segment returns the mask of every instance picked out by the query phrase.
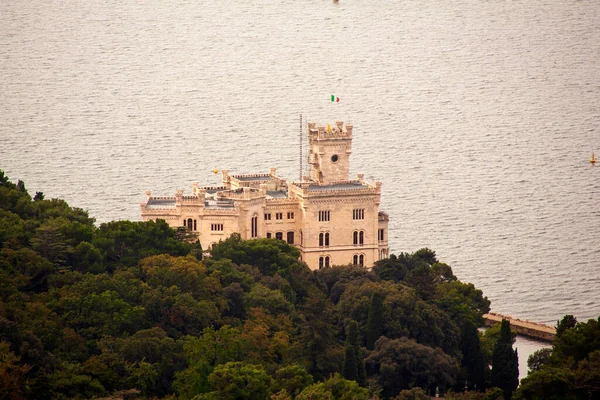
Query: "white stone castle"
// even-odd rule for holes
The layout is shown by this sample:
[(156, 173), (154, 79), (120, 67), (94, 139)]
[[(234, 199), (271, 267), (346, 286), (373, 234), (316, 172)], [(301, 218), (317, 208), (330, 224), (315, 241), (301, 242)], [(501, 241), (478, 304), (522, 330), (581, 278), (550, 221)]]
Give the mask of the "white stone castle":
[(308, 123), (310, 176), (304, 177), (301, 182), (290, 182), (276, 175), (276, 168), (271, 168), (269, 174), (230, 175), (226, 169), (222, 171), (223, 187), (199, 187), (197, 183), (192, 184), (192, 195), (183, 196), (183, 190), (177, 190), (174, 197), (157, 197), (146, 191), (147, 200), (141, 204), (141, 216), (144, 221), (163, 219), (173, 228), (184, 227), (196, 234), (204, 250), (236, 232), (244, 239), (263, 238), (273, 238), (286, 241), (300, 250), (302, 260), (312, 269), (351, 264), (371, 267), (377, 260), (388, 257), (388, 215), (379, 210), (381, 194), (381, 182), (369, 183), (364, 181), (362, 173), (354, 181), (349, 178), (350, 159), (352, 140), (352, 125), (337, 121), (334, 127), (317, 126), (313, 123)]

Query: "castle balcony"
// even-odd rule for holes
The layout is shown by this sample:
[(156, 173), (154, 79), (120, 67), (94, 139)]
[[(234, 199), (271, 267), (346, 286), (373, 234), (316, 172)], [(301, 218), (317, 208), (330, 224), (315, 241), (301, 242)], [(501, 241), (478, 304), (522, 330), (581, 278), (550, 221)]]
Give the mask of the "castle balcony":
[(380, 211), (378, 213), (378, 221), (383, 222), (388, 222), (389, 220), (389, 216), (386, 212)]

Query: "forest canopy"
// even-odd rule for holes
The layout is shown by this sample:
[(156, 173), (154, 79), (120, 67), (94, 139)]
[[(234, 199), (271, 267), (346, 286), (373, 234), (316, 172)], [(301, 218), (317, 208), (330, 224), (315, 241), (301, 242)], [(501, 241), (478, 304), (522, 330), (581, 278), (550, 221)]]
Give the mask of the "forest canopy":
[[(371, 270), (346, 264), (312, 272), (299, 258), (298, 249), (276, 239), (243, 240), (234, 234), (203, 254), (198, 243), (187, 242), (162, 220), (145, 222), (117, 221), (97, 225), (87, 212), (58, 199), (46, 200), (40, 191), (32, 198), (21, 181), (13, 183), (0, 170), (0, 391), (2, 399), (160, 398), (199, 399), (389, 399), (464, 390), (466, 380), (469, 389), (483, 391), (490, 385), (492, 356), (476, 329), (491, 304), (474, 285), (460, 282), (430, 248), (396, 255), (378, 262)], [(560, 347), (578, 346), (574, 339)]]

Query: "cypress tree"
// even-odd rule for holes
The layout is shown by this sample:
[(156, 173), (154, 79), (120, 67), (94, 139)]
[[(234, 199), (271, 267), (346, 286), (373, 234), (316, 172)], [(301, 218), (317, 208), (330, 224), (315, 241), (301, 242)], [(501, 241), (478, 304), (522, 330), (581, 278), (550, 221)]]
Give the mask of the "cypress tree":
[(345, 352), (342, 369), (342, 374), (345, 379), (357, 381), (360, 385), (365, 383), (366, 376), (364, 363), (361, 356), (359, 332), (358, 322), (351, 320), (348, 324), (346, 329), (347, 335), (345, 348)]
[(476, 384), (477, 390), (485, 393), (485, 364), (482, 352), (481, 351), (480, 340), (477, 328), (471, 322), (467, 322), (463, 328), (461, 338), (461, 350), (463, 357), (461, 364), (464, 370), (466, 379), (472, 387)]
[(510, 330), (510, 324), (508, 320), (503, 320), (501, 325), (500, 336), (494, 348), (492, 359), (492, 385), (503, 390), (505, 400), (512, 400), (512, 394), (517, 387), (519, 382), (518, 375), (519, 375), (518, 366), (518, 352), (512, 349), (512, 338)]
[(372, 350), (375, 343), (383, 333), (383, 299), (381, 295), (377, 293), (373, 293), (369, 310), (367, 325), (366, 330), (366, 345), (367, 349)]

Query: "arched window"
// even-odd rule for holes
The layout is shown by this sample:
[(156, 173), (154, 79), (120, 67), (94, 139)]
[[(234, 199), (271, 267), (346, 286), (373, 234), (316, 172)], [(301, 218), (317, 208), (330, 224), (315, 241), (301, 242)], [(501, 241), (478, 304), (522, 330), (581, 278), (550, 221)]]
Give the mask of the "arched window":
[(325, 246), (328, 247), (329, 245), (330, 235), (329, 233), (325, 233)]
[(251, 220), (251, 237), (254, 238), (258, 236), (258, 218), (256, 214), (255, 213)]
[(325, 258), (325, 266), (326, 268), (330, 267), (330, 258), (331, 257), (327, 256)]
[(287, 243), (290, 244), (294, 244), (294, 233), (293, 231), (289, 231), (288, 233), (287, 231)]
[(281, 240), (283, 240), (283, 232), (276, 232), (276, 239)]
[(303, 233), (301, 229), (300, 232), (300, 245), (303, 246)]
[(359, 257), (359, 265), (362, 266), (364, 265), (364, 255), (361, 254)]
[(319, 269), (322, 269), (324, 264), (324, 257), (320, 256), (322, 257), (319, 257)]
[(183, 227), (186, 227), (187, 223), (186, 225), (186, 221), (184, 218), (183, 223)]
[(358, 244), (358, 231), (354, 231), (353, 234), (353, 244), (356, 245)]
[(190, 217), (187, 221), (187, 226), (189, 230), (192, 230), (193, 224), (192, 226), (193, 222), (191, 218)]
[(324, 233), (320, 233), (319, 236), (319, 246), (322, 247), (323, 247), (324, 243)]
[(359, 234), (359, 245), (363, 245), (364, 243), (364, 231), (360, 231)]
[(355, 254), (353, 257), (353, 265), (358, 265), (358, 255)]
[(266, 237), (267, 238), (272, 238), (272, 233), (271, 232), (267, 232)]
[(197, 231), (197, 221), (198, 220), (194, 219), (193, 224), (194, 229), (192, 230)]

